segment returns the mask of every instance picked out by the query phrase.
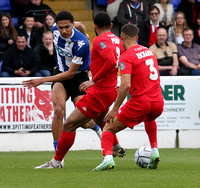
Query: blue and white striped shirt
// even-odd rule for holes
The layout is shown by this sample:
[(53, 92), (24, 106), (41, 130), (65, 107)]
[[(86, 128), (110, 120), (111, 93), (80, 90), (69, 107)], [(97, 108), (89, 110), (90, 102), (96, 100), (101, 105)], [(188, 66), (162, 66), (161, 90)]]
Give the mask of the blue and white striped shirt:
[(62, 37), (55, 23), (52, 28), (54, 37), (54, 44), (56, 49), (57, 55), (57, 68), (62, 72), (64, 72), (68, 70), (72, 61), (73, 63), (77, 64), (81, 64), (77, 72), (89, 70), (90, 58), (89, 42), (88, 41), (84, 34), (83, 34), (73, 27), (72, 31), (72, 35), (67, 39)]

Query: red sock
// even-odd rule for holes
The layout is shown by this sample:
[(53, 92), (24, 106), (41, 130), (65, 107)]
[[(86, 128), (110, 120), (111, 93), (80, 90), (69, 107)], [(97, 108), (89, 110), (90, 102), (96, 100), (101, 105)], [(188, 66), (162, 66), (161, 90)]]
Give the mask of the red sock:
[(117, 137), (115, 133), (114, 136), (114, 141), (113, 146), (117, 146), (115, 145), (119, 144), (118, 138)]
[(59, 161), (63, 161), (62, 160), (66, 154), (73, 144), (74, 142), (76, 133), (74, 132), (66, 132), (62, 131), (62, 133), (60, 139), (59, 139), (57, 147), (56, 152), (54, 159)]
[(108, 155), (112, 155), (113, 153), (112, 147), (114, 142), (114, 134), (110, 132), (106, 131), (104, 133), (103, 131), (101, 145), (103, 153), (104, 156)]
[[(119, 143), (118, 139), (115, 133), (114, 136), (114, 141), (113, 146), (118, 145), (116, 144), (120, 144)], [(107, 122), (103, 123), (102, 125), (99, 125), (102, 131), (104, 127), (106, 123)]]
[(157, 148), (157, 125), (155, 121), (150, 121), (152, 122), (145, 122), (145, 128), (146, 132), (148, 135), (151, 147), (153, 148)]

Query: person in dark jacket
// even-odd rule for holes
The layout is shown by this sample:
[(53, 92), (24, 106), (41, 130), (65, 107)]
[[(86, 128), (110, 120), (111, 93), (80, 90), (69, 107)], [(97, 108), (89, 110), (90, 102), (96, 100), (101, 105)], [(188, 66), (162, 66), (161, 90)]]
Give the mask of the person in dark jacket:
[(117, 18), (118, 21), (121, 26), (122, 26), (129, 23), (134, 24), (135, 24), (138, 26), (142, 25), (140, 24), (142, 23), (148, 20), (149, 20), (148, 13), (148, 5), (147, 1), (143, 0), (123, 0), (120, 4), (118, 11)]
[(42, 75), (38, 72), (39, 66), (35, 60), (35, 56), (33, 50), (28, 47), (27, 44), (26, 36), (22, 35), (20, 37), (20, 34), (17, 38), (16, 43), (6, 51), (3, 57), (2, 71), (0, 74), (1, 77), (23, 77), (32, 76), (39, 77)]
[(193, 42), (199, 44), (200, 46), (200, 11), (197, 16), (197, 20), (196, 18), (197, 24), (194, 29), (194, 37)]
[(0, 61), (2, 60), (3, 54), (6, 50), (14, 44), (16, 40), (18, 34), (16, 29), (15, 28), (10, 15), (8, 13), (4, 12), (0, 14)]
[(43, 4), (42, 0), (31, 0), (31, 2), (29, 4), (25, 5), (23, 12), (25, 18), (26, 13), (27, 14), (31, 14), (30, 13), (34, 15), (35, 19), (35, 24), (34, 26), (39, 29), (42, 29), (45, 15), (50, 12), (53, 12), (51, 13), (55, 14), (51, 8), (48, 5), (44, 4)]
[(39, 64), (39, 71), (42, 75), (43, 76), (51, 76), (53, 73), (54, 67), (56, 67), (57, 61), (57, 57), (55, 48), (53, 44), (53, 33), (50, 31), (48, 31), (43, 33), (43, 37), (42, 39), (43, 43), (40, 44), (35, 47), (34, 50), (35, 55), (37, 63)]
[(160, 28), (165, 28), (164, 23), (163, 25), (160, 21), (159, 23), (159, 16), (160, 12), (158, 8), (156, 6), (152, 6), (149, 10), (149, 14), (150, 20), (142, 23), (139, 29), (140, 29), (139, 36), (139, 44), (144, 46), (148, 47), (156, 43), (157, 41), (157, 30)]
[(192, 28), (193, 30), (197, 25), (197, 15), (200, 11), (200, 2), (199, 2), (196, 0), (182, 0), (182, 1), (179, 5), (177, 9), (177, 11), (180, 11), (184, 13), (185, 15), (188, 26)]

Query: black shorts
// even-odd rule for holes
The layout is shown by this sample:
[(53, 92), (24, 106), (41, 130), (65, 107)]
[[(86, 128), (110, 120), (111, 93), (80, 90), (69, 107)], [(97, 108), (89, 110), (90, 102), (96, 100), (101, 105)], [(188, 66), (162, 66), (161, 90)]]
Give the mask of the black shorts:
[[(79, 86), (84, 82), (89, 80), (88, 73), (89, 72), (81, 72), (76, 74), (75, 74), (73, 78), (69, 80), (61, 81), (58, 82), (62, 83), (67, 93), (67, 101), (71, 96), (71, 100), (73, 103), (73, 100), (78, 96), (87, 94), (85, 92), (81, 92), (79, 89)], [(54, 70), (54, 75), (60, 73), (57, 69), (55, 72)], [(52, 83), (52, 88), (55, 83), (56, 82)]]

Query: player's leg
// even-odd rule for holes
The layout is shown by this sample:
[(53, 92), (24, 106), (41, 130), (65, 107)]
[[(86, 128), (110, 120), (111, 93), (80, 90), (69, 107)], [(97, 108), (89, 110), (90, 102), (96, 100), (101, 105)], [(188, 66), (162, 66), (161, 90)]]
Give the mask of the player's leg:
[[(115, 156), (122, 157), (126, 155), (126, 153), (124, 149), (123, 149), (119, 143), (118, 139), (116, 135), (117, 134), (114, 134), (114, 138), (113, 149), (113, 157), (117, 157)], [(101, 113), (99, 117), (93, 120), (101, 127), (102, 131), (106, 123), (104, 120), (104, 118), (107, 113), (108, 112), (103, 112), (105, 113)]]
[(64, 123), (64, 125), (62, 133), (59, 139), (58, 145), (57, 146), (56, 153), (53, 159), (49, 162), (35, 168), (37, 169), (46, 168), (44, 169), (58, 168), (62, 168), (62, 164), (61, 163), (64, 157), (69, 150), (72, 146), (74, 142), (76, 133), (76, 129), (81, 126), (81, 125), (86, 123), (91, 120), (84, 115), (82, 114), (78, 108), (75, 108), (75, 109), (70, 115)]
[(61, 133), (63, 129), (63, 121), (65, 110), (65, 103), (67, 99), (67, 93), (62, 83), (58, 82), (54, 84), (52, 90), (52, 100), (54, 108), (54, 115), (52, 123), (52, 131), (54, 142), (54, 147), (56, 151), (57, 144), (60, 137)]
[[(101, 141), (102, 132), (99, 126), (98, 127), (98, 123), (97, 125), (93, 120), (91, 120), (87, 123), (82, 125), (81, 127), (85, 129), (89, 128), (95, 131), (95, 132)], [(78, 95), (80, 96), (75, 97), (73, 101), (74, 105), (77, 103), (75, 102), (77, 102), (81, 99), (83, 95)]]
[(151, 158), (150, 162), (147, 167), (148, 168), (152, 169), (156, 169), (158, 165), (159, 159), (160, 161), (159, 157), (161, 156), (159, 156), (157, 140), (157, 126), (155, 121), (151, 121), (149, 122), (145, 122), (145, 130), (149, 138), (150, 144), (152, 149), (151, 154)]
[(162, 100), (161, 102), (150, 102), (151, 111), (150, 112), (147, 116), (145, 123), (144, 121), (145, 126), (145, 130), (149, 138), (149, 141), (152, 149), (151, 152), (151, 158), (149, 163), (147, 167), (149, 169), (156, 169), (158, 165), (160, 158), (158, 150), (157, 135), (157, 125), (155, 119), (161, 115), (162, 113), (164, 104)]
[(114, 143), (115, 134), (120, 131), (126, 128), (126, 126), (119, 121), (117, 117), (115, 117), (113, 123), (110, 123), (106, 124), (103, 130), (101, 145), (104, 157), (104, 159), (102, 163), (94, 169), (92, 170), (96, 171), (100, 171), (114, 168), (115, 164), (115, 163), (113, 159), (113, 152), (112, 147)]
[(75, 109), (70, 115), (64, 123), (64, 127), (60, 138), (58, 143), (56, 153), (54, 158), (58, 163), (59, 164), (62, 160), (66, 154), (72, 146), (74, 142), (75, 138), (76, 132), (75, 132), (77, 128), (82, 126), (82, 124), (84, 124), (90, 121), (90, 118), (88, 118), (84, 115), (81, 112), (78, 108), (75, 108)]
[(158, 147), (157, 140), (157, 126), (155, 120), (153, 121), (146, 122), (144, 123), (145, 125), (145, 130), (149, 138), (150, 143), (151, 147), (152, 148), (156, 148)]
[[(67, 93), (62, 83), (58, 82), (54, 84), (52, 90), (52, 100), (54, 108), (54, 115), (52, 123), (52, 132), (54, 141), (53, 142), (55, 152), (57, 147), (58, 141), (62, 132), (63, 126), (63, 121), (65, 109), (65, 103), (67, 99)], [(47, 168), (51, 168), (53, 167), (49, 164), (51, 163), (49, 162), (39, 166), (34, 167), (36, 168), (35, 169)], [(63, 160), (59, 167), (57, 168), (60, 168), (64, 166), (64, 160)]]

